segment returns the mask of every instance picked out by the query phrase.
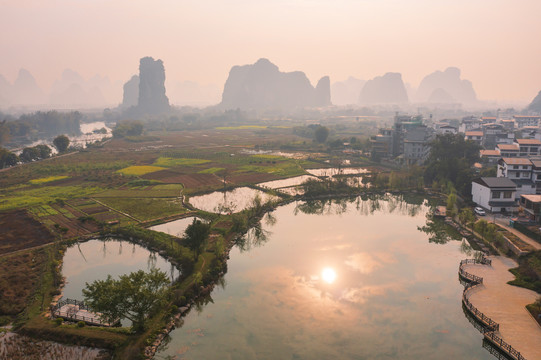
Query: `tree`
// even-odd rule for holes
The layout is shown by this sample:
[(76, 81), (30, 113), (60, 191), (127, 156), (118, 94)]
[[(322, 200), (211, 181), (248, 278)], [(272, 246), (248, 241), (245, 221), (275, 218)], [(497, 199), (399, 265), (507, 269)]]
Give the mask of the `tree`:
[(198, 261), (197, 260), (200, 254), (205, 245), (207, 240), (210, 233), (210, 224), (204, 223), (200, 220), (194, 218), (193, 222), (187, 227), (185, 231), (184, 240), (186, 244), (194, 253), (194, 261)]
[(329, 133), (328, 127), (320, 126), (315, 130), (314, 134), (315, 138), (318, 143), (323, 143), (327, 140)]
[(114, 280), (109, 274), (106, 280), (97, 280), (90, 284), (86, 283), (86, 288), (82, 290), (86, 302), (93, 311), (102, 312), (102, 319), (111, 323), (124, 318), (132, 321), (132, 328), (137, 332), (143, 331), (145, 327), (145, 320), (154, 313), (164, 302), (168, 293), (168, 287), (170, 283), (165, 273), (154, 268), (148, 273), (142, 270), (125, 275), (121, 275), (118, 280)]
[(472, 141), (464, 139), (463, 135), (457, 134), (445, 134), (443, 135), (438, 135), (431, 145), (430, 155), (427, 161), (427, 166), (424, 175), (425, 183), (431, 184), (435, 181), (442, 183), (451, 181), (458, 192), (464, 195), (469, 195), (471, 188), (471, 181), (473, 178), (473, 172), (472, 168), (473, 164), (479, 161), (479, 145)]
[(0, 168), (2, 168), (16, 165), (19, 161), (19, 157), (15, 154), (11, 152), (6, 149), (0, 147)]
[(65, 135), (59, 135), (53, 140), (53, 144), (57, 149), (59, 153), (65, 152), (67, 149), (70, 143), (70, 142), (69, 138)]
[(40, 155), (38, 156), (42, 159), (45, 159), (50, 157), (52, 151), (50, 147), (46, 145), (43, 144), (35, 146), (36, 150), (38, 151)]
[(34, 147), (28, 147), (24, 148), (20, 156), (20, 160), (23, 162), (31, 162), (40, 158), (40, 154), (38, 149)]
[(473, 234), (473, 225), (476, 220), (476, 218), (471, 208), (465, 208), (460, 211), (459, 216), (459, 220), (468, 227), (468, 224), (471, 228)]

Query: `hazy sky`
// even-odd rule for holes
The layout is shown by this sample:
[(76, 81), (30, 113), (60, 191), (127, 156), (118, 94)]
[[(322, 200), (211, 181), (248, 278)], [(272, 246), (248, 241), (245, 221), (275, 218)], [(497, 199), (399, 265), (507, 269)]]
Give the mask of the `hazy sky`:
[(353, 76), (367, 80), (389, 71), (401, 72), (405, 81), (416, 87), (426, 74), (454, 65), (462, 69), (462, 77), (472, 81), (480, 99), (490, 99), (530, 101), (541, 88), (541, 0), (211, 0), (0, 0), (0, 73), (13, 82), (20, 67), (28, 69), (36, 78), (40, 86), (48, 88), (66, 67), (77, 71), (87, 79), (95, 74), (106, 75), (113, 81), (125, 81), (138, 71), (138, 60), (145, 55), (163, 59), (168, 79), (185, 80), (223, 85), (232, 65), (253, 63), (260, 57), (267, 57), (284, 71), (303, 70), (314, 84), (321, 76), (330, 75), (333, 82)]

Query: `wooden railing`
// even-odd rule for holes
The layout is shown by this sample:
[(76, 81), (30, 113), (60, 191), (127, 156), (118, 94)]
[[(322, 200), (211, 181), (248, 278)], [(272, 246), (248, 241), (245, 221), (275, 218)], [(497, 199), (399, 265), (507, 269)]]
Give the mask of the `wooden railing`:
[(483, 256), (480, 260), (474, 259), (468, 259), (460, 261), (459, 272), (459, 277), (465, 280), (466, 284), (463, 291), (462, 302), (464, 306), (475, 318), (482, 326), (478, 329), (483, 333), (484, 337), (511, 358), (515, 360), (526, 360), (524, 356), (501, 338), (496, 333), (499, 329), (499, 324), (477, 309), (469, 300), (469, 296), (470, 290), (483, 283), (483, 278), (474, 275), (467, 272), (462, 267), (467, 264), (476, 264), (491, 265), (491, 260), (487, 259)]
[[(88, 324), (92, 325), (105, 326), (111, 326), (111, 324), (102, 320), (99, 313), (94, 313), (84, 302), (72, 299), (65, 299), (60, 301), (55, 305), (51, 306), (51, 314), (53, 318), (61, 317), (69, 321), (83, 321)], [(74, 305), (73, 310), (61, 311), (64, 305)], [(85, 310), (92, 316), (79, 315), (78, 312), (80, 310)]]

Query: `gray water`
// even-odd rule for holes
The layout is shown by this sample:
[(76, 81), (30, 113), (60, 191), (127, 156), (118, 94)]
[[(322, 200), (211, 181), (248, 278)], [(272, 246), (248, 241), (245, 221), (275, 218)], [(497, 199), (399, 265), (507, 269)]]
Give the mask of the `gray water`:
[(457, 271), (460, 260), (469, 256), (463, 252), (467, 250), (461, 241), (451, 240), (444, 234), (427, 234), (417, 229), (427, 223), (426, 215), (429, 209), (424, 203), (409, 204), (396, 197), (388, 196), (378, 200), (361, 199), (333, 202), (292, 203), (279, 208), (264, 219), (261, 228), (251, 231), (230, 254), (224, 288), (216, 287), (209, 302), (198, 311), (193, 310), (185, 317), (183, 325), (170, 333), (170, 342), (155, 357), (161, 359), (169, 356), (175, 359), (469, 359), (494, 359), (482, 346), (482, 336), (466, 319), (461, 306), (462, 285), (458, 282)]

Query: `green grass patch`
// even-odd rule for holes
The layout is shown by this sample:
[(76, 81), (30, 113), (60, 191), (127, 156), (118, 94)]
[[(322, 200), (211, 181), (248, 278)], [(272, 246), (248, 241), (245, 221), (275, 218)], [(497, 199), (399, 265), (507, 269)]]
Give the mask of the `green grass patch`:
[(288, 158), (284, 157), (285, 156), (266, 154), (258, 154), (256, 155), (252, 155), (253, 158), (269, 160), (288, 160)]
[(100, 200), (114, 209), (128, 214), (142, 221), (146, 221), (184, 213), (186, 209), (182, 207), (180, 200), (163, 198), (104, 198)]
[(84, 197), (103, 191), (103, 188), (90, 186), (47, 186), (39, 188), (31, 189), (19, 191), (7, 194), (0, 194), (0, 211), (19, 208), (27, 208), (33, 206), (46, 204), (50, 202), (56, 201), (56, 199), (68, 200), (73, 198)]
[(33, 185), (40, 185), (46, 183), (68, 178), (70, 176), (50, 176), (48, 177), (30, 180), (29, 183)]
[(225, 168), (217, 167), (213, 167), (206, 169), (198, 172), (198, 173), (203, 174), (213, 174), (218, 172), (221, 171), (225, 170)]
[(204, 164), (210, 162), (210, 160), (201, 159), (193, 158), (179, 158), (163, 157), (159, 157), (154, 163), (155, 166), (169, 167), (184, 166), (194, 166)]
[(294, 162), (278, 162), (280, 163), (265, 165), (264, 164), (258, 165), (244, 165), (239, 167), (240, 172), (247, 172), (266, 173), (271, 174), (282, 177), (288, 177), (300, 175), (305, 174), (304, 170)]
[(509, 269), (515, 275), (516, 279), (509, 282), (509, 284), (527, 288), (535, 291), (541, 294), (541, 250), (538, 250), (521, 257), (518, 259), (519, 265), (517, 268)]
[(49, 205), (42, 205), (40, 206), (34, 207), (30, 209), (31, 212), (38, 217), (44, 217), (52, 215), (56, 215), (59, 213)]
[(164, 167), (156, 166), (130, 166), (116, 171), (119, 173), (130, 176), (139, 176), (158, 171), (166, 169)]
[(118, 189), (114, 189), (105, 191), (94, 196), (96, 198), (119, 198), (123, 197), (128, 198), (162, 198), (179, 197), (180, 193), (182, 189), (182, 185), (176, 184), (169, 184), (175, 186), (168, 187), (164, 187), (161, 185), (155, 186), (151, 188), (144, 188)]

